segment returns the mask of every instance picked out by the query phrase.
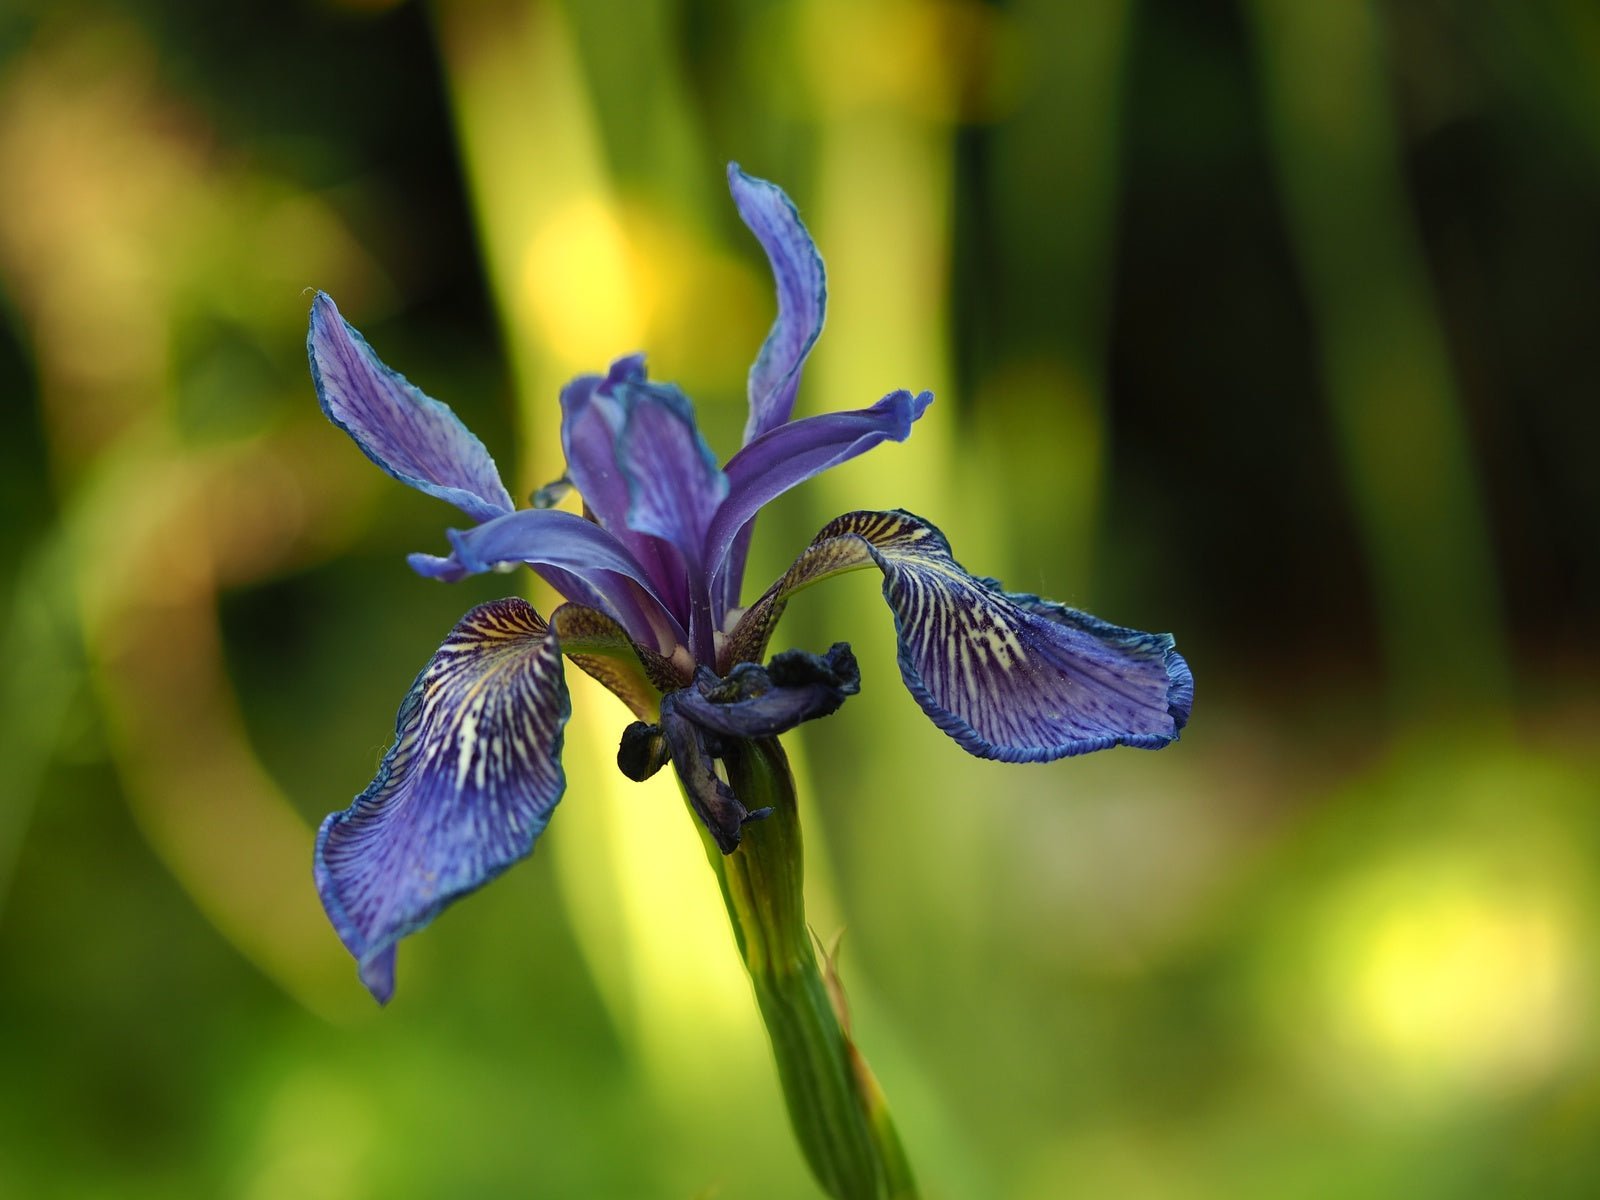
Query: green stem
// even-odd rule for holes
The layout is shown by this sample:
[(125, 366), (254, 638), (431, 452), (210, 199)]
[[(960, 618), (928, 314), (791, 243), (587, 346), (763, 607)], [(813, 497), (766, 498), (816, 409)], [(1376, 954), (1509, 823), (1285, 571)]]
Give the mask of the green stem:
[(707, 834), (705, 841), (769, 1037), (793, 1128), (811, 1170), (826, 1192), (839, 1200), (914, 1199), (917, 1189), (881, 1090), (851, 1038), (843, 1016), (842, 992), (824, 976), (805, 917), (803, 894), (803, 850), (793, 781), (783, 750), (774, 738), (741, 743), (725, 760), (730, 786), (748, 808), (772, 807), (771, 817), (745, 825), (742, 844), (732, 855), (723, 856)]

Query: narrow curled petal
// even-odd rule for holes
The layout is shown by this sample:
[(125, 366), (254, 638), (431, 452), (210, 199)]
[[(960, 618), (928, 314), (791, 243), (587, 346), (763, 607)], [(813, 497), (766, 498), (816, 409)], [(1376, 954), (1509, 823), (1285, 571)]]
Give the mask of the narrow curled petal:
[(832, 574), (874, 563), (884, 572), (883, 592), (895, 615), (901, 672), (910, 691), (936, 724), (976, 756), (1007, 761), (1044, 761), (1120, 745), (1156, 749), (1176, 739), (1189, 718), (1194, 679), (1170, 636), (1126, 629), (1038, 597), (1004, 592), (995, 581), (971, 576), (956, 562), (939, 530), (908, 512), (853, 512), (827, 525), (787, 574), (742, 619), (728, 639), (728, 653), (757, 656), (791, 593)]
[(404, 483), (456, 505), (475, 520), (484, 521), (510, 511), (515, 507), (486, 448), (443, 403), (429, 397), (380, 361), (362, 336), (341, 317), (331, 298), (319, 291), (313, 301), (307, 345), (311, 369), (321, 407), (330, 420), (349, 435), (377, 465)]
[[(572, 513), (553, 509), (526, 509), (510, 513), (466, 531), (448, 530), (453, 549), (449, 557), (414, 554), (408, 560), (418, 573), (450, 582), (508, 564), (527, 564), (550, 577), (552, 585), (579, 602), (604, 608), (638, 641), (654, 644), (662, 634), (671, 634), (671, 644), (683, 641), (683, 633), (656, 592), (650, 575), (625, 546), (599, 526)], [(582, 583), (584, 594), (574, 594), (572, 579)]]
[(739, 663), (758, 661), (764, 656), (768, 642), (792, 595), (831, 576), (876, 565), (866, 541), (851, 532), (831, 532), (840, 522), (836, 520), (827, 527), (764, 594), (742, 614), (724, 641), (717, 659), (717, 669), (726, 673)]
[(337, 933), (358, 962), (362, 981), (381, 1003), (393, 993), (396, 942), (431, 921), (445, 906), (482, 885), (531, 852), (566, 784), (559, 758), (569, 707), (557, 639), (527, 602), (511, 598), (477, 606), (456, 626), (416, 680), (399, 709), (395, 742), (385, 755), (373, 781), (346, 811), (330, 815), (320, 827), (313, 868), (319, 894)]
[(744, 173), (735, 163), (728, 167), (729, 186), (741, 218), (760, 242), (769, 260), (776, 284), (778, 311), (773, 325), (749, 373), (749, 414), (743, 440), (748, 443), (789, 419), (806, 357), (822, 330), (826, 304), (826, 280), (822, 260), (792, 201), (779, 187)]
[(904, 441), (934, 398), (927, 390), (917, 395), (899, 389), (865, 409), (823, 415), (786, 423), (745, 446), (727, 463), (728, 492), (711, 523), (707, 536), (706, 564), (713, 577), (732, 548), (739, 532), (769, 501), (827, 469), (854, 458), (886, 440)]

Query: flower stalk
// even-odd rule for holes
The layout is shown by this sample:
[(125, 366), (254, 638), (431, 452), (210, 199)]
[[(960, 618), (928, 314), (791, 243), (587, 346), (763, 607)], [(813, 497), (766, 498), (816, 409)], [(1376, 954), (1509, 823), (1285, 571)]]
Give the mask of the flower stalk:
[(737, 850), (725, 856), (702, 825), (701, 830), (770, 1041), (792, 1126), (811, 1171), (826, 1192), (839, 1200), (916, 1197), (915, 1183), (880, 1087), (850, 1036), (836, 979), (825, 977), (805, 915), (803, 892), (803, 849), (794, 783), (784, 752), (775, 737), (734, 742), (723, 760), (731, 788), (752, 809), (771, 807), (771, 815), (747, 825)]

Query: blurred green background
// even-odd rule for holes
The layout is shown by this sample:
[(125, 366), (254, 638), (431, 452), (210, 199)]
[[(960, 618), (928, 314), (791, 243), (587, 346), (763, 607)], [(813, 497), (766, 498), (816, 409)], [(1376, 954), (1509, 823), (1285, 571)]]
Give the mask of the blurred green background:
[(841, 930), (855, 1022), (931, 1197), (1577, 1197), (1600, 1193), (1600, 652), (1600, 376), (1593, 331), (1600, 266), (1600, 18), (1588, 2), (784, 0), (184, 3), (179, 0), (8, 0), (0, 10), (0, 928), (0, 1195), (121, 1197), (810, 1196), (699, 842), (670, 786), (627, 785), (608, 765), (625, 712), (576, 680), (567, 796), (537, 855), (404, 945), (397, 1001), (378, 1012), (318, 910), (309, 877), (311, 829), (371, 777), (405, 687), (461, 612), (529, 578), (436, 585), (408, 572), (405, 552), (440, 549), (455, 512), (384, 478), (318, 414), (302, 351), (309, 287), (326, 288), (390, 363), (461, 412), (523, 494), (559, 473), (556, 392), (563, 380), (636, 348), (695, 397), (712, 445), (731, 452), (743, 420), (743, 375), (771, 317), (771, 282), (722, 185), (731, 158), (797, 199), (830, 268), (830, 314), (798, 411), (859, 407), (902, 385), (940, 395), (915, 434), (787, 497), (761, 522), (749, 585), (758, 590), (838, 511), (903, 505), (937, 522), (969, 567), (1140, 628), (1173, 629), (1199, 680), (1196, 715), (1180, 746), (1029, 767), (976, 762), (934, 730), (900, 685), (876, 577), (853, 576), (796, 600), (776, 645), (856, 644), (864, 694), (790, 744), (802, 781), (817, 932)]

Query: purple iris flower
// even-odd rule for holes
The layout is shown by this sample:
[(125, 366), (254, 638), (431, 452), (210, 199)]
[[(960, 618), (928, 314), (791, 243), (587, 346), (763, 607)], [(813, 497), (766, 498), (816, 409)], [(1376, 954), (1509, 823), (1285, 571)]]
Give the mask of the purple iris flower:
[[(562, 655), (608, 686), (639, 718), (624, 734), (618, 765), (638, 779), (671, 761), (698, 813), (725, 854), (735, 850), (750, 813), (715, 768), (729, 739), (770, 737), (837, 708), (860, 684), (854, 660), (843, 643), (821, 656), (791, 651), (758, 665), (791, 594), (836, 573), (877, 566), (896, 625), (903, 681), (931, 719), (973, 755), (1008, 761), (1044, 761), (1120, 745), (1157, 749), (1176, 739), (1191, 710), (1193, 677), (1170, 637), (1133, 631), (965, 572), (934, 525), (903, 511), (853, 511), (830, 522), (774, 584), (745, 608), (739, 599), (753, 518), (774, 497), (886, 440), (904, 441), (933, 396), (897, 390), (865, 409), (790, 420), (803, 365), (824, 324), (824, 266), (791, 200), (777, 187), (730, 166), (728, 179), (739, 214), (766, 251), (777, 283), (777, 318), (749, 373), (749, 414), (741, 449), (721, 466), (698, 430), (689, 400), (675, 386), (648, 380), (642, 355), (618, 359), (606, 374), (577, 377), (561, 393), (565, 478), (518, 510), (484, 446), (451, 412), (383, 364), (325, 294), (315, 296), (307, 345), (321, 408), (377, 464), (400, 481), (457, 505), (475, 524), (450, 532), (448, 556), (411, 555), (414, 570), (444, 581), (527, 563), (567, 600), (546, 619), (516, 596), (477, 606), (460, 621), (417, 677), (399, 709), (395, 739), (371, 783), (346, 810), (328, 816), (315, 842), (315, 883), (336, 931), (358, 962), (362, 981), (381, 1002), (393, 993), (396, 942), (531, 852), (566, 784), (559, 757), (569, 708)], [(583, 516), (546, 506), (569, 484), (582, 496)]]

